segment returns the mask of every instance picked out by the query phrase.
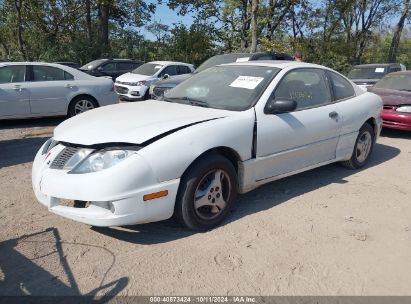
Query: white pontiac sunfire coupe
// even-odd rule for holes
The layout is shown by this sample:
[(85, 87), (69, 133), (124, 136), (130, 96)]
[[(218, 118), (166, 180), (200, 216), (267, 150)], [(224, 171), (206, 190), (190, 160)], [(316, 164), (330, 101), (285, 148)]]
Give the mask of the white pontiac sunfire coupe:
[[(108, 106), (89, 111), (65, 121), (55, 129), (54, 136), (43, 145), (35, 157), (32, 174), (33, 189), (38, 200), (53, 213), (94, 226), (120, 226), (164, 220), (174, 215), (189, 228), (195, 230), (208, 230), (221, 222), (235, 202), (237, 193), (244, 193), (271, 181), (340, 160), (350, 168), (360, 168), (367, 162), (380, 131), (382, 103), (378, 96), (363, 91), (350, 81), (333, 70), (318, 65), (296, 62), (262, 61), (221, 65), (206, 70), (194, 76), (167, 93), (163, 101), (153, 100)], [(66, 200), (75, 200), (74, 207), (65, 205)]]

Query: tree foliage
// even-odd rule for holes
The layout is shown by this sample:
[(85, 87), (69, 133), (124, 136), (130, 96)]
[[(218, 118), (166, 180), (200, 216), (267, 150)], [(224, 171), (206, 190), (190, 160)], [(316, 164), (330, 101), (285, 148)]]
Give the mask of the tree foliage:
[(157, 3), (137, 0), (0, 0), (0, 58), (12, 60), (42, 60), (46, 61), (69, 60), (83, 63), (101, 57), (132, 57), (146, 61), (156, 59), (180, 60), (198, 64), (216, 53), (240, 51), (275, 51), (292, 53), (301, 52), (305, 61), (324, 64), (343, 72), (356, 63), (399, 61), (407, 65), (411, 64), (411, 39), (409, 35), (410, 1), (406, 0), (204, 0), (156, 0), (158, 4), (166, 5), (180, 16), (191, 16), (193, 20), (191, 26), (182, 23), (164, 24), (153, 19)]

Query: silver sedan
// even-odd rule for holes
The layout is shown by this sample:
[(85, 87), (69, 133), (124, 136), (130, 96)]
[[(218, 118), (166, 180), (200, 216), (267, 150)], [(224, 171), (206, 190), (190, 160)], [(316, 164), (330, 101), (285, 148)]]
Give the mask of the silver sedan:
[(106, 78), (99, 78), (91, 76), (73, 68), (57, 64), (53, 64), (32, 62), (5, 62), (0, 64), (0, 119), (22, 118), (66, 115), (70, 117), (92, 109), (98, 107), (118, 103), (118, 98), (114, 90), (113, 80)]

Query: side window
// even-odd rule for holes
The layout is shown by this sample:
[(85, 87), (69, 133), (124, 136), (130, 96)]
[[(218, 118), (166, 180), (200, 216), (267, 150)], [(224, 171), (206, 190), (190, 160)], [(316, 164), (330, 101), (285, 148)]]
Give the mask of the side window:
[(65, 78), (64, 71), (58, 68), (47, 66), (35, 66), (37, 65), (33, 66), (33, 81), (52, 81), (65, 80)]
[(333, 88), (333, 89), (335, 100), (339, 100), (347, 98), (355, 95), (355, 92), (352, 86), (346, 79), (335, 73), (331, 72), (329, 72)]
[(133, 68), (132, 63), (126, 62), (119, 62), (118, 64), (117, 62), (118, 69), (121, 70), (132, 70)]
[(160, 76), (165, 76), (163, 75), (168, 74), (170, 76), (177, 75), (177, 66), (173, 65), (166, 67), (160, 74)]
[(259, 60), (272, 60), (276, 58), (272, 58), (272, 56), (267, 54), (265, 55), (262, 55), (256, 59)]
[(113, 63), (108, 63), (103, 65), (102, 68), (102, 69), (104, 72), (108, 72), (115, 71), (116, 69), (116, 64), (112, 62)]
[(189, 67), (181, 65), (179, 66), (178, 67), (178, 74), (186, 74), (191, 73), (191, 69), (190, 71)]
[(24, 65), (17, 65), (13, 66), (5, 66), (0, 68), (0, 84), (6, 83), (10, 83), (23, 82), (25, 81), (26, 66)]
[(64, 79), (67, 80), (74, 80), (74, 76), (69, 73), (65, 71), (64, 72)]
[(275, 98), (283, 98), (292, 99), (297, 102), (297, 110), (309, 108), (324, 105), (331, 103), (331, 95), (330, 90), (327, 84), (324, 71), (317, 69), (297, 69), (299, 70), (294, 70), (285, 75), (277, 87), (275, 93)]
[(399, 67), (391, 66), (393, 67), (389, 67), (388, 72), (389, 73), (400, 71), (401, 71), (401, 68)]

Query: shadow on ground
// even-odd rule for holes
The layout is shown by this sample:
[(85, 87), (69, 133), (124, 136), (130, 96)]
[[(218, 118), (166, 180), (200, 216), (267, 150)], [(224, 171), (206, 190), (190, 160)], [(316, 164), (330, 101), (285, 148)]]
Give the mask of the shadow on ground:
[[(115, 262), (115, 258), (114, 254), (104, 247), (93, 245), (74, 243), (70, 243), (62, 241), (56, 228), (49, 228), (44, 231), (27, 235), (0, 243), (0, 296), (21, 296), (25, 295), (46, 296), (78, 296), (80, 295), (87, 296), (92, 300), (96, 295), (104, 297), (95, 302), (102, 303), (107, 302), (125, 288), (128, 284), (128, 277), (123, 277), (108, 283), (104, 283), (107, 274), (111, 269)], [(102, 278), (99, 285), (86, 294), (82, 294), (67, 260), (67, 253), (63, 251), (63, 246), (81, 246), (89, 250), (91, 248), (99, 252), (108, 251), (112, 257), (112, 262), (111, 266), (103, 263), (103, 267), (107, 268), (105, 273)], [(53, 267), (57, 270), (56, 273), (49, 271)]]
[[(400, 150), (393, 147), (381, 144), (376, 144), (373, 153), (367, 166), (360, 170), (353, 170), (347, 169), (338, 164), (333, 164), (315, 169), (270, 183), (246, 194), (239, 196), (236, 206), (233, 211), (223, 224), (226, 225), (248, 215), (272, 208), (293, 198), (333, 183), (343, 184), (348, 182), (344, 179), (362, 170), (366, 170), (390, 160), (399, 155)], [(118, 228), (91, 228), (95, 231), (114, 238), (133, 243), (142, 244), (151, 244), (162, 243), (171, 241), (189, 236), (194, 233), (182, 228), (174, 219), (161, 222), (130, 226)]]
[(36, 154), (39, 149), (48, 138), (49, 137), (32, 137), (28, 138), (16, 139), (0, 141), (0, 168), (5, 167), (16, 165), (33, 161)]
[(411, 139), (411, 131), (399, 130), (395, 129), (391, 129), (383, 128), (381, 132), (381, 136), (384, 137), (396, 138)]
[(48, 118), (40, 118), (26, 119), (4, 120), (0, 121), (0, 130), (5, 129), (17, 129), (22, 128), (41, 127), (45, 127), (56, 126), (62, 122), (63, 120), (64, 122), (65, 117), (52, 117)]

